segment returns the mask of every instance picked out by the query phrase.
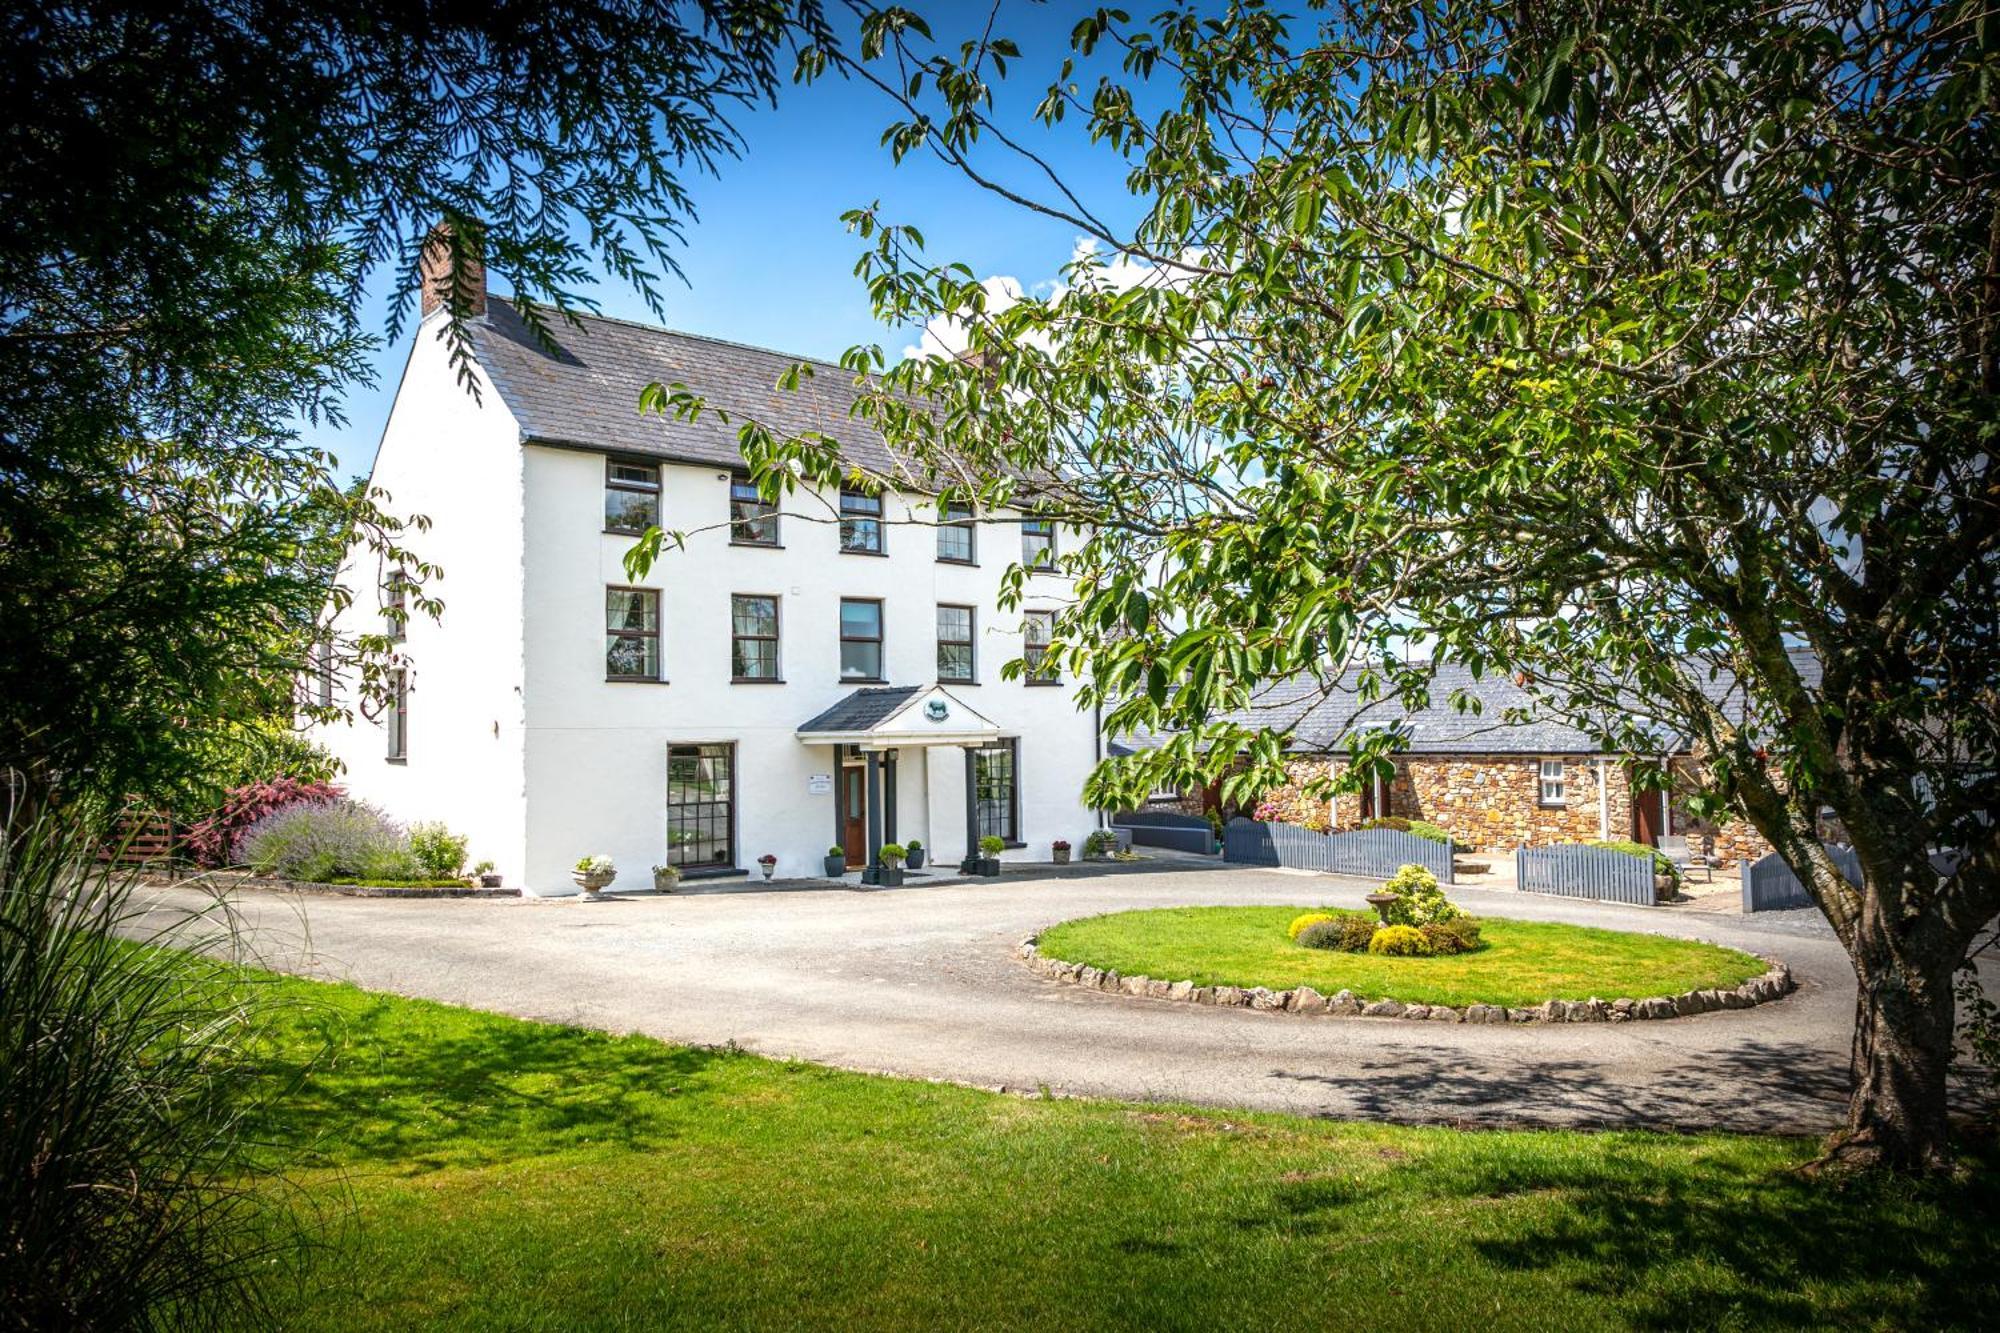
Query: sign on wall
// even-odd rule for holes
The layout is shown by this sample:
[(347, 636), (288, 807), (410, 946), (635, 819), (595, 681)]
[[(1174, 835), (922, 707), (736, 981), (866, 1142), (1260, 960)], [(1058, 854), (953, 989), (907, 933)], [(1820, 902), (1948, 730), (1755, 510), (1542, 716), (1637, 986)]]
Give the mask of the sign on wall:
[(833, 787), (833, 780), (831, 774), (813, 774), (808, 776), (808, 793), (812, 795), (822, 795), (831, 794)]

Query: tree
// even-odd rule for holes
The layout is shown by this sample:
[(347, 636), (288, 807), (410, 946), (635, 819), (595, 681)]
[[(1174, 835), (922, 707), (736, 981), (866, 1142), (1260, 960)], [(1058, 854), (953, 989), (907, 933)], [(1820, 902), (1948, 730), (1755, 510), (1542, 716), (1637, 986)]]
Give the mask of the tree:
[[(1799, 875), (1849, 952), (1859, 984), (1848, 1118), (1831, 1156), (1924, 1169), (1947, 1161), (1952, 972), (2000, 902), (1995, 736), (2000, 720), (2000, 480), (1992, 460), (2000, 405), (2000, 15), (1983, 3), (1760, 6), (1669, 0), (1633, 7), (1436, 0), (1416, 7), (1339, 4), (1306, 35), (1254, 2), (1214, 19), (1175, 9), (1142, 28), (1107, 10), (1082, 20), (1036, 114), (1051, 131), (1073, 118), (1122, 163), (1145, 217), (1124, 235), (996, 115), (993, 88), (1020, 53), (997, 34), (945, 48), (908, 12), (874, 13), (858, 59), (807, 62), (871, 78), (907, 111), (885, 138), (897, 152), (930, 151), (1002, 195), (1070, 223), (1088, 240), (1056, 293), (999, 306), (964, 267), (927, 260), (919, 235), (867, 208), (851, 215), (870, 247), (860, 269), (887, 323), (946, 322), (961, 331), (968, 357), (906, 360), (873, 380), (867, 422), (929, 463), (934, 486), (992, 507), (1025, 491), (1093, 534), (1064, 557), (1078, 588), (1056, 641), (1110, 730), (1173, 733), (1160, 751), (1106, 764), (1091, 779), (1093, 803), (1220, 777), (1241, 798), (1283, 780), (1283, 734), (1226, 722), (1263, 680), (1299, 675), (1420, 701), (1436, 661), (1518, 675), (1547, 712), (1593, 729), (1610, 750), (1657, 756), (1662, 731), (1690, 738), (1705, 763), (1696, 803), (1750, 820)], [(770, 485), (833, 474), (825, 444), (747, 430), (746, 446)], [(1830, 810), (1860, 854), (1861, 883), (1844, 880), (1817, 837)], [(1350, 783), (1378, 765), (1390, 739), (1357, 725)], [(863, 347), (845, 362), (855, 372), (882, 370), (881, 351)], [(1075, 71), (1107, 57), (1116, 69), (1086, 90)]]
[[(414, 516), (395, 517), (390, 495), (342, 493), (328, 457), (299, 444), (298, 421), (338, 415), (342, 390), (364, 376), (371, 338), (358, 308), (368, 275), (387, 264), (415, 279), (426, 244), (450, 250), (453, 272), (477, 258), (524, 296), (566, 312), (584, 305), (593, 262), (658, 305), (682, 222), (693, 212), (686, 176), (712, 170), (737, 147), (727, 112), (775, 91), (778, 59), (794, 33), (825, 41), (814, 4), (764, 0), (567, 0), (531, 6), (234, 3), (160, 6), (93, 0), (10, 7), (0, 19), (0, 92), (10, 108), (0, 148), (0, 524), (0, 764), (39, 793), (137, 793), (169, 803), (203, 787), (216, 744), (286, 717), (327, 613), (355, 595), (324, 572), (325, 539), (356, 540), (411, 584), (410, 611), (435, 613)], [(334, 646), (338, 669), (379, 694), (389, 642), (370, 635)], [(463, 357), (469, 292), (440, 277), (448, 337)]]

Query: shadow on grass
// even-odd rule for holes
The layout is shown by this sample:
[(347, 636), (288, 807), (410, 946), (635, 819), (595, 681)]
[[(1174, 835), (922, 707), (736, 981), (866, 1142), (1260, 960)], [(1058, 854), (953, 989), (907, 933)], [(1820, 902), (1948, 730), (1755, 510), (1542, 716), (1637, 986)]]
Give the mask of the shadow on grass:
[(401, 1174), (483, 1165), (591, 1145), (641, 1151), (673, 1141), (691, 1100), (711, 1083), (717, 1064), (745, 1058), (728, 1051), (705, 1051), (574, 1028), (538, 1026), (490, 1015), (330, 988), (325, 999), (304, 998), (288, 1007), (271, 1041), (265, 1073), (296, 1084), (281, 1110), (258, 1125), (258, 1137), (279, 1154), (312, 1166), (389, 1167)]

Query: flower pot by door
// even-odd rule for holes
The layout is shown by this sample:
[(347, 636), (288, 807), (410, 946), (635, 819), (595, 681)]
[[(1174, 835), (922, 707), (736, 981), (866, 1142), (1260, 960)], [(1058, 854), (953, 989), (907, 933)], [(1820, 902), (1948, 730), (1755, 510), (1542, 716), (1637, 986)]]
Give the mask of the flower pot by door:
[(921, 847), (913, 847), (908, 851), (907, 860), (907, 867), (912, 870), (921, 869), (925, 863), (926, 853)]
[(824, 858), (823, 869), (825, 877), (833, 879), (842, 878), (846, 868), (846, 855), (842, 854), (829, 854)]

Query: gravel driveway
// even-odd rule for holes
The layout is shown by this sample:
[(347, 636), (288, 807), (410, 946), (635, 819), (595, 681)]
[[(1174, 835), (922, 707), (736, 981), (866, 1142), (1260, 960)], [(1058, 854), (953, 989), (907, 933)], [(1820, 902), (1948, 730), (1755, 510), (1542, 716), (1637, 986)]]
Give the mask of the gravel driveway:
[(1453, 895), (1475, 913), (1608, 926), (1701, 938), (1785, 959), (1800, 989), (1776, 1004), (1668, 1021), (1498, 1027), (1272, 1014), (1106, 995), (1042, 980), (1014, 957), (1022, 936), (1067, 918), (1126, 908), (1175, 904), (1334, 903), (1359, 908), (1371, 882), (1243, 868), (1161, 864), (1018, 880), (867, 892), (833, 889), (712, 893), (605, 900), (399, 901), (240, 895), (258, 961), (285, 970), (530, 1018), (752, 1050), (859, 1070), (1064, 1094), (1195, 1102), (1339, 1117), (1485, 1125), (1632, 1126), (1818, 1132), (1841, 1116), (1854, 987), (1845, 958), (1827, 928), (1809, 911), (1736, 919), (1463, 889)]

